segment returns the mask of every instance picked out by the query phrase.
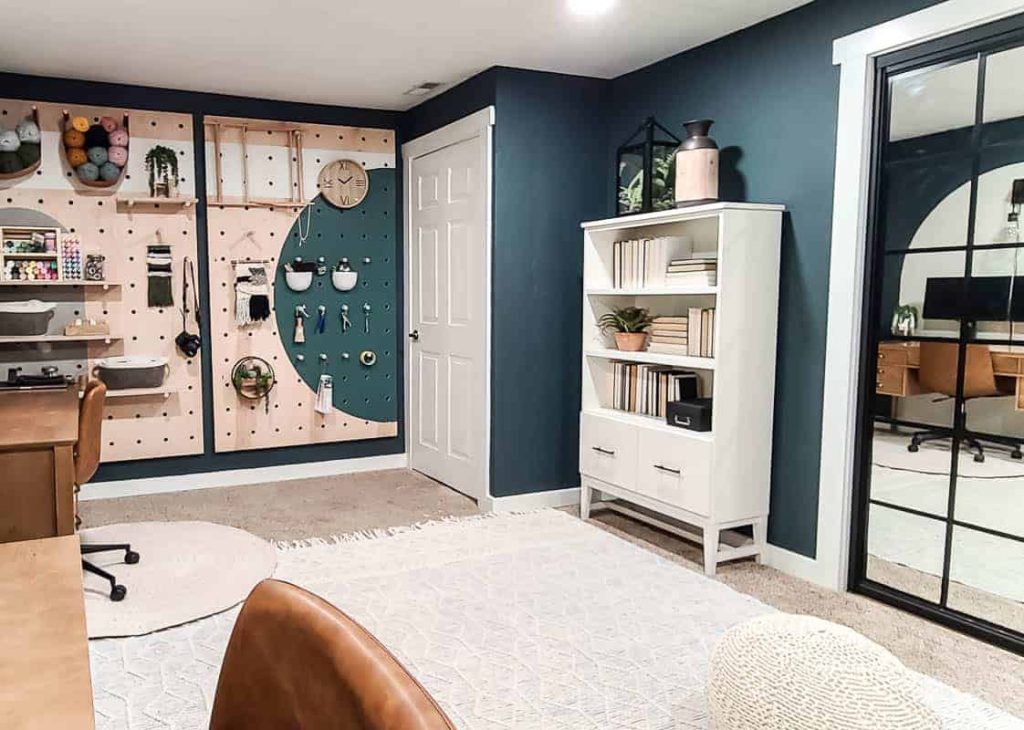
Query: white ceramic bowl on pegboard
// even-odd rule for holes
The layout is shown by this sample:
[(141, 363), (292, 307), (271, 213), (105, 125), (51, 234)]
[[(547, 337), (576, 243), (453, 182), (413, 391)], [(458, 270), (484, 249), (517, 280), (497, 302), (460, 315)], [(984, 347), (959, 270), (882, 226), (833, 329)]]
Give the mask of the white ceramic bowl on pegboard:
[(340, 291), (349, 291), (356, 287), (358, 279), (358, 272), (349, 270), (347, 271), (332, 271), (331, 276), (333, 287)]
[(287, 286), (293, 291), (304, 291), (310, 289), (313, 279), (313, 271), (305, 272), (285, 272), (285, 278)]

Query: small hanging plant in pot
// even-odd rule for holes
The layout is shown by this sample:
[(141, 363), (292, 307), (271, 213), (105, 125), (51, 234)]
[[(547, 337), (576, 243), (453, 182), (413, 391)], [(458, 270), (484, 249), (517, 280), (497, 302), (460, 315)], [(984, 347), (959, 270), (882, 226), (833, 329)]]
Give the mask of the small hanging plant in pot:
[(612, 332), (618, 350), (630, 352), (636, 352), (643, 351), (646, 347), (648, 335), (647, 330), (653, 322), (648, 309), (630, 306), (615, 309), (603, 315), (598, 321), (598, 325), (603, 333)]
[(174, 150), (162, 145), (156, 145), (148, 151), (145, 157), (145, 165), (148, 175), (150, 193), (152, 197), (176, 197), (178, 189), (178, 159)]

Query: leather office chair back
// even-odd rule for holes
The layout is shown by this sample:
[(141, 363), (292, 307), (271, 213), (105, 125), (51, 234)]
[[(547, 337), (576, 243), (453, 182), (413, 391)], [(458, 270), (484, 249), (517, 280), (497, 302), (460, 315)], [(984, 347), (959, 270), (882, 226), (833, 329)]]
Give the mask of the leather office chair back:
[(264, 580), (251, 592), (235, 624), (221, 669), (209, 730), (337, 730), (450, 730), (454, 727), (425, 689), (415, 680), (377, 639), (337, 608), (305, 590), (281, 581)]
[(106, 385), (98, 380), (90, 380), (86, 385), (80, 405), (78, 431), (78, 440), (75, 450), (75, 480), (77, 485), (86, 484), (95, 473), (99, 465), (101, 449), (101, 430), (106, 391)]
[[(922, 342), (920, 348), (919, 381), (923, 392), (938, 393), (952, 397), (956, 395), (958, 343)], [(964, 398), (984, 397), (1001, 395), (996, 383), (990, 351), (987, 345), (967, 345), (964, 381)]]

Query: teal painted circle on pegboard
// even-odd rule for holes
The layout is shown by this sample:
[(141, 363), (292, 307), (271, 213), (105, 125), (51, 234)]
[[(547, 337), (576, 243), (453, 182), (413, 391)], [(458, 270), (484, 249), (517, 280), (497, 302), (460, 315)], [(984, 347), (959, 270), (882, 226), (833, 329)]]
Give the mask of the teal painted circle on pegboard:
[[(275, 312), (279, 334), (292, 362), (305, 383), (315, 392), (322, 372), (319, 353), (327, 354), (326, 372), (334, 377), (333, 404), (337, 409), (368, 421), (389, 422), (397, 421), (397, 286), (395, 223), (396, 207), (395, 170), (386, 168), (369, 170), (369, 193), (358, 207), (342, 211), (316, 196), (309, 211), (309, 232), (304, 244), (300, 245), (300, 227), (306, 233), (307, 211), (302, 211), (291, 227), (281, 251), (275, 279)], [(323, 257), (328, 273), (314, 276), (311, 288), (298, 293), (287, 286), (284, 265), (298, 257), (312, 263)], [(347, 292), (338, 291), (332, 284), (331, 272), (342, 257), (347, 257), (351, 268), (358, 273), (357, 287)], [(305, 344), (294, 344), (295, 307), (304, 304), (311, 317), (304, 320)], [(326, 306), (326, 325), (324, 333), (317, 332), (318, 306)], [(348, 304), (351, 327), (342, 333), (341, 305)], [(371, 350), (377, 357), (371, 368), (360, 363), (360, 353)], [(365, 332), (363, 304), (370, 304), (369, 332)]]

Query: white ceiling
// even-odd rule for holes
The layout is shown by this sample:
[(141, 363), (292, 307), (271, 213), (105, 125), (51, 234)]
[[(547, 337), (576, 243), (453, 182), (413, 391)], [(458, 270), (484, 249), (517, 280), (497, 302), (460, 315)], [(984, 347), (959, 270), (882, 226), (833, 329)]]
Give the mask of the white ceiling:
[(569, 13), (567, 0), (324, 0), (104, 0), (98, 3), (79, 0), (46, 0), (45, 13), (38, 3), (8, 1), (0, 31), (0, 68), (12, 72), (234, 94), (267, 98), (402, 110), (423, 100), (402, 93), (424, 81), (441, 81), (445, 89), (491, 66), (500, 65), (609, 78), (628, 72), (804, 4), (810, 0), (617, 0), (611, 12), (599, 17), (579, 17)]

